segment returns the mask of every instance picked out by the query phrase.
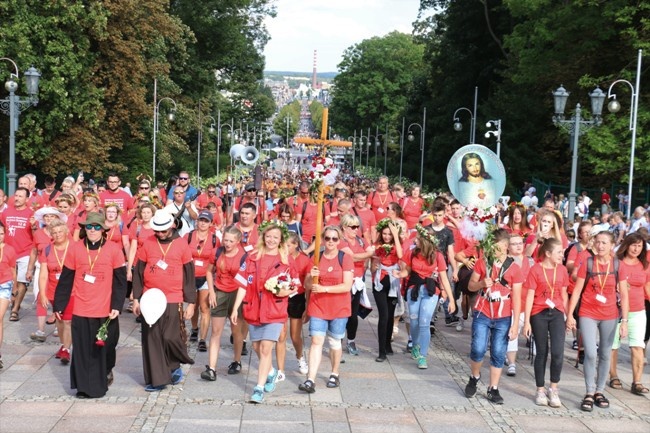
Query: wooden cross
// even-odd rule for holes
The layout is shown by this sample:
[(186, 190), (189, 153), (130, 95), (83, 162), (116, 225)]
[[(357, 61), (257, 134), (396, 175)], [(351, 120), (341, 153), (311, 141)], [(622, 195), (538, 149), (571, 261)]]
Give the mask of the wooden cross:
[[(326, 157), (326, 147), (352, 147), (352, 142), (348, 141), (331, 140), (327, 139), (328, 123), (328, 108), (324, 106), (322, 117), (321, 137), (318, 139), (303, 137), (294, 138), (294, 142), (304, 144), (311, 145), (322, 146), (321, 152), (321, 156)], [(321, 236), (323, 221), (324, 182), (322, 180), (319, 185), (317, 200), (317, 209), (316, 232), (314, 255), (314, 264), (318, 266), (320, 258), (320, 250)], [(319, 282), (316, 276), (313, 281), (316, 285)]]

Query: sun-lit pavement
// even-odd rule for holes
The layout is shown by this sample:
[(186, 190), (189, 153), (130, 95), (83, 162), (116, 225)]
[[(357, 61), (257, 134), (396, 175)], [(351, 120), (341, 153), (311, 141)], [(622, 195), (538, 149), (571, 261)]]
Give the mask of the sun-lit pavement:
[[(1, 350), (4, 367), (0, 372), (0, 431), (4, 433), (33, 432), (257, 432), (473, 432), (646, 432), (650, 431), (650, 399), (629, 393), (631, 378), (628, 349), (623, 349), (620, 358), (619, 374), (624, 385), (624, 390), (606, 389), (612, 407), (606, 410), (595, 408), (593, 413), (580, 412), (579, 404), (585, 390), (582, 372), (573, 367), (575, 352), (567, 345), (561, 387), (562, 409), (534, 405), (534, 381), (527, 348), (520, 347), (517, 377), (502, 377), (500, 389), (506, 403), (502, 406), (493, 405), (485, 399), (486, 384), (483, 380), (476, 397), (468, 399), (462, 394), (468, 375), (469, 329), (461, 332), (445, 327), (443, 318), (438, 320), (438, 332), (434, 338), (427, 370), (418, 370), (415, 362), (402, 352), (406, 343), (403, 325), (394, 343), (395, 354), (385, 363), (376, 363), (376, 314), (361, 322), (357, 342), (361, 354), (355, 357), (344, 354), (340, 389), (326, 389), (329, 361), (324, 359), (316, 384), (316, 393), (308, 395), (299, 391), (298, 386), (305, 378), (298, 372), (292, 348), (287, 353), (286, 379), (259, 406), (247, 402), (257, 376), (257, 357), (253, 354), (244, 358), (241, 375), (227, 375), (227, 365), (232, 361), (232, 349), (225, 330), (216, 382), (205, 382), (199, 377), (207, 362), (207, 353), (196, 352), (196, 342), (189, 349), (196, 362), (183, 368), (186, 375), (181, 383), (158, 393), (145, 393), (142, 373), (139, 326), (128, 312), (120, 319), (121, 335), (114, 383), (105, 397), (97, 400), (77, 400), (69, 386), (69, 368), (54, 358), (59, 340), (50, 335), (46, 343), (34, 343), (28, 338), (35, 325), (35, 309), (25, 301), (19, 323), (5, 320), (5, 340)], [(644, 375), (645, 385), (650, 384), (647, 366)]]

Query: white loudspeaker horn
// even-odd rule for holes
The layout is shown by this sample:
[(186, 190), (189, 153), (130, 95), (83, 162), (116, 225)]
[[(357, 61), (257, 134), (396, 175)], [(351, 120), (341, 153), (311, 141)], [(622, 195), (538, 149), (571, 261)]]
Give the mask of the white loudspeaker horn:
[(236, 144), (231, 147), (230, 151), (230, 155), (232, 159), (236, 160), (242, 158), (246, 149), (245, 145), (240, 144)]
[(259, 153), (257, 149), (253, 146), (249, 146), (244, 149), (243, 155), (241, 157), (242, 162), (248, 165), (252, 165), (256, 163), (259, 158)]

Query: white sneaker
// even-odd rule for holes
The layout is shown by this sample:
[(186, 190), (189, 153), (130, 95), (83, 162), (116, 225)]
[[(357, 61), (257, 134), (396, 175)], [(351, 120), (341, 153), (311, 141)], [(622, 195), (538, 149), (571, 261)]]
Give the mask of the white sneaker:
[(510, 363), (507, 370), (507, 376), (511, 376), (512, 377), (516, 376), (516, 367), (515, 363)]
[(308, 372), (308, 365), (303, 355), (301, 358), (297, 360), (298, 365), (298, 369), (301, 374), (307, 374)]
[(464, 329), (464, 321), (461, 316), (456, 326), (456, 331), (458, 332), (462, 332)]
[(549, 403), (548, 399), (545, 392), (543, 391), (537, 391), (535, 402), (536, 405), (541, 406), (547, 406)]
[(559, 396), (559, 390), (556, 388), (549, 388), (547, 396), (548, 396), (548, 405), (553, 408), (560, 408), (561, 406), (561, 402)]
[(277, 376), (276, 383), (279, 382), (284, 381), (286, 377), (285, 376), (284, 372), (282, 370), (278, 370), (278, 374)]

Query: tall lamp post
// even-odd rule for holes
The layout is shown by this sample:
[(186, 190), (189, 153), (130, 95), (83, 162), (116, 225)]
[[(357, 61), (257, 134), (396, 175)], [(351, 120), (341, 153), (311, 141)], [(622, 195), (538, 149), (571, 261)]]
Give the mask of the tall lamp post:
[(352, 153), (352, 170), (354, 173), (355, 161), (356, 147), (357, 141), (356, 132), (356, 128), (354, 131), (354, 135), (352, 136), (348, 136), (347, 140), (352, 142), (352, 149), (351, 147)]
[(154, 96), (153, 135), (153, 155), (152, 176), (155, 182), (156, 174), (156, 163), (157, 157), (156, 150), (157, 138), (157, 134), (159, 130), (159, 117), (160, 103), (166, 100), (171, 102), (173, 105), (173, 109), (169, 112), (168, 117), (169, 122), (175, 120), (175, 112), (177, 108), (177, 104), (172, 98), (166, 97), (157, 100), (157, 78), (154, 82)]
[(640, 88), (641, 67), (642, 59), (642, 50), (638, 49), (638, 54), (636, 78), (636, 85), (634, 86), (627, 80), (620, 79), (615, 81), (610, 85), (607, 96), (611, 100), (608, 105), (608, 110), (613, 113), (619, 112), (621, 106), (616, 98), (616, 94), (611, 93), (613, 88), (617, 83), (625, 83), (630, 86), (632, 92), (630, 110), (630, 121), (629, 130), (632, 131), (631, 152), (629, 174), (627, 217), (629, 221), (631, 214), (633, 191), (633, 185), (634, 165), (636, 138), (636, 133), (638, 106), (638, 99)]
[(366, 162), (367, 162), (366, 166), (369, 167), (369, 157), (370, 147), (374, 142), (375, 148), (375, 170), (376, 168), (376, 149), (379, 144), (378, 138), (375, 136), (369, 134), (367, 137), (368, 140), (367, 145), (367, 157)]
[(221, 122), (220, 110), (219, 109), (217, 119), (217, 163), (216, 168), (218, 177), (219, 173), (220, 155), (220, 150), (222, 138), (222, 127), (228, 127), (230, 130), (229, 134), (231, 139), (231, 148), (234, 143), (234, 119), (231, 120), (230, 124), (226, 124), (222, 125)]
[(602, 122), (601, 114), (606, 95), (598, 86), (593, 92), (589, 94), (591, 100), (592, 114), (592, 120), (586, 120), (581, 117), (581, 105), (577, 103), (574, 114), (569, 121), (564, 119), (564, 112), (569, 94), (562, 85), (553, 93), (555, 114), (552, 119), (554, 124), (565, 132), (569, 132), (572, 135), (573, 145), (571, 180), (569, 198), (568, 219), (573, 220), (575, 216), (576, 194), (576, 184), (578, 157), (579, 141), (579, 137), (595, 126), (599, 126)]
[[(198, 132), (197, 155), (197, 185), (200, 185), (200, 172), (201, 152), (201, 148), (203, 137), (203, 120), (202, 113), (200, 109), (200, 102), (199, 104), (199, 125)], [(214, 134), (216, 130), (215, 126), (217, 122), (214, 117), (208, 115), (207, 119), (212, 121), (209, 130), (209, 134)]]
[(18, 90), (19, 72), (17, 65), (13, 60), (4, 57), (0, 59), (10, 62), (14, 67), (15, 73), (11, 73), (9, 80), (6, 81), (5, 87), (9, 94), (9, 98), (0, 100), (0, 111), (9, 116), (10, 133), (9, 136), (9, 161), (8, 186), (8, 195), (13, 195), (16, 188), (16, 178), (15, 155), (16, 151), (15, 146), (15, 135), (19, 125), (19, 119), (20, 113), (30, 107), (38, 105), (38, 87), (41, 74), (32, 65), (24, 74), (26, 79), (26, 83), (28, 98), (24, 99), (14, 94)]
[(496, 120), (491, 120), (486, 123), (486, 127), (491, 128), (495, 126), (496, 130), (490, 130), (485, 133), (485, 138), (489, 138), (491, 136), (495, 136), (497, 140), (497, 145), (496, 152), (497, 158), (500, 158), (501, 138), (501, 118)]
[(454, 126), (454, 130), (458, 132), (462, 131), (463, 126), (458, 115), (459, 111), (467, 111), (470, 115), (470, 122), (471, 122), (469, 138), (469, 144), (475, 144), (475, 116), (473, 111), (468, 108), (464, 107), (459, 107), (461, 108), (456, 109), (453, 115)]
[(420, 146), (421, 156), (420, 179), (420, 189), (423, 185), (423, 176), (424, 154), (424, 147), (426, 127), (426, 106), (423, 109), (423, 117), (422, 124), (413, 123), (408, 126), (408, 141), (413, 142), (415, 138), (412, 132), (412, 127), (416, 126), (420, 128)]
[(292, 120), (290, 116), (286, 116), (285, 118), (286, 126), (286, 147), (288, 150), (289, 146), (289, 125), (292, 124)]

